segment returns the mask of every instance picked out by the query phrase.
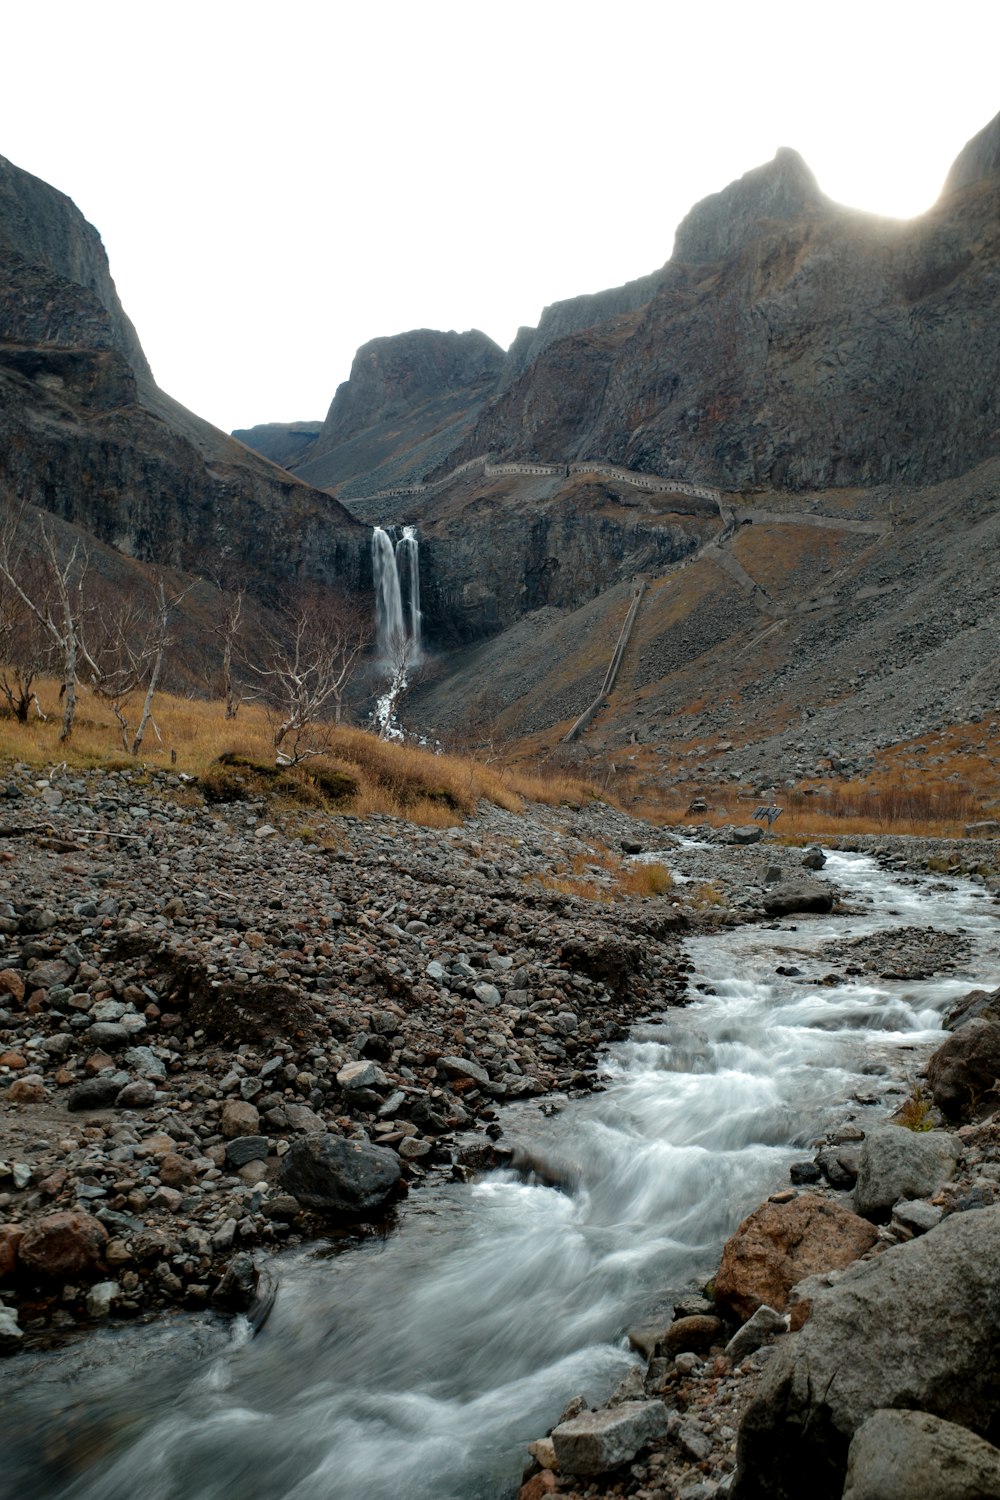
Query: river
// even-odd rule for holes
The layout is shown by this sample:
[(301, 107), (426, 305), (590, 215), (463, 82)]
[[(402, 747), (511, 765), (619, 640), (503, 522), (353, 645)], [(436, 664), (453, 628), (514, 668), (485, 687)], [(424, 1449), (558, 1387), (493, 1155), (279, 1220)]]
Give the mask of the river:
[[(974, 986), (1000, 983), (1000, 929), (994, 904), (973, 884), (889, 876), (867, 856), (833, 854), (824, 872), (843, 892), (858, 915), (800, 918), (690, 938), (692, 1003), (640, 1028), (606, 1055), (602, 1092), (572, 1099), (551, 1119), (534, 1103), (505, 1111), (505, 1138), (544, 1165), (545, 1183), (502, 1171), (470, 1185), (444, 1182), (411, 1195), (390, 1234), (338, 1253), (316, 1246), (282, 1255), (270, 1264), (279, 1288), (270, 1317), (255, 1337), (245, 1322), (183, 1315), (151, 1326), (104, 1329), (49, 1353), (20, 1355), (0, 1368), (0, 1425), (6, 1493), (25, 1500), (341, 1500), (504, 1500), (515, 1494), (528, 1440), (545, 1433), (573, 1394), (601, 1401), (634, 1361), (622, 1334), (632, 1321), (713, 1274), (722, 1242), (748, 1210), (787, 1180), (788, 1167), (835, 1121), (884, 1117), (885, 1102), (940, 1037), (940, 1017), (951, 1001)], [(815, 984), (830, 968), (816, 953), (826, 941), (908, 924), (965, 931), (972, 955), (959, 974), (922, 982), (853, 981)]]

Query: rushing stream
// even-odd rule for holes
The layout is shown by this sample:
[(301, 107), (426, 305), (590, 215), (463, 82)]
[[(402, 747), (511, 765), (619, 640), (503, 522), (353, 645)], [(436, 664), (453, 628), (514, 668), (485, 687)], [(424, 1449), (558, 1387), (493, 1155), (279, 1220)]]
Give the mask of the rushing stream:
[[(257, 1337), (212, 1318), (181, 1317), (154, 1327), (107, 1329), (54, 1353), (8, 1360), (0, 1381), (0, 1430), (6, 1491), (22, 1500), (234, 1500), (423, 1500), (497, 1500), (515, 1493), (527, 1442), (545, 1431), (576, 1392), (601, 1400), (633, 1362), (621, 1335), (631, 1321), (713, 1273), (721, 1243), (746, 1211), (787, 1180), (787, 1168), (819, 1133), (851, 1111), (859, 1120), (937, 1037), (941, 1012), (969, 987), (1000, 982), (1000, 922), (984, 892), (958, 882), (909, 882), (888, 876), (866, 857), (832, 855), (825, 871), (863, 916), (791, 919), (776, 928), (747, 927), (688, 941), (698, 999), (641, 1028), (607, 1055), (605, 1092), (572, 1100), (552, 1119), (533, 1104), (505, 1112), (506, 1138), (543, 1164), (547, 1186), (501, 1172), (470, 1186), (449, 1183), (413, 1194), (390, 1235), (336, 1255), (312, 1248), (287, 1254), (273, 1263), (280, 1285), (272, 1314)], [(812, 983), (830, 968), (814, 952), (827, 940), (908, 924), (965, 931), (973, 956), (959, 975), (933, 981)], [(777, 965), (801, 969), (800, 976), (777, 977)]]

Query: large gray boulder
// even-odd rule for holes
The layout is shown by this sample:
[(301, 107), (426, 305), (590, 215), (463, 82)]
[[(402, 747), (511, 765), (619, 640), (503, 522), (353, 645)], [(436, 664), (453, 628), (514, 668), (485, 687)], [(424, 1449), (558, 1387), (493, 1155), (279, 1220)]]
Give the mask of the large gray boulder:
[(630, 1461), (645, 1444), (667, 1432), (668, 1422), (667, 1411), (661, 1401), (628, 1401), (617, 1406), (586, 1412), (559, 1425), (552, 1432), (551, 1439), (560, 1472), (570, 1474), (588, 1474), (604, 1472)]
[(887, 1126), (869, 1132), (862, 1146), (857, 1181), (854, 1192), (854, 1206), (857, 1214), (874, 1221), (887, 1221), (894, 1204), (905, 1200), (929, 1198), (952, 1176), (959, 1152), (959, 1144), (953, 1136), (944, 1131), (914, 1132), (902, 1126)]
[(987, 1012), (967, 1021), (946, 1040), (932, 1056), (928, 1065), (928, 1079), (936, 1105), (947, 1117), (956, 1118), (994, 1110), (1000, 1097), (995, 1089), (1000, 1072), (1000, 1026)]
[(1000, 1425), (1000, 1206), (951, 1215), (928, 1234), (845, 1271), (835, 1285), (817, 1293), (808, 1322), (779, 1345), (741, 1424), (733, 1500), (842, 1500), (850, 1444), (855, 1432), (879, 1409), (903, 1406), (922, 1410), (994, 1438)]
[(381, 1208), (396, 1190), (401, 1174), (399, 1158), (392, 1151), (327, 1133), (307, 1136), (294, 1141), (282, 1161), (278, 1176), (280, 1186), (305, 1206), (319, 1211), (350, 1215), (362, 1215)]
[(879, 1410), (858, 1429), (850, 1446), (844, 1500), (968, 1500), (1000, 1500), (1000, 1450), (963, 1427), (922, 1412), (903, 1410)]
[(828, 913), (832, 909), (834, 897), (830, 887), (817, 881), (801, 879), (778, 885), (766, 894), (762, 904), (768, 915), (781, 916), (796, 913)]

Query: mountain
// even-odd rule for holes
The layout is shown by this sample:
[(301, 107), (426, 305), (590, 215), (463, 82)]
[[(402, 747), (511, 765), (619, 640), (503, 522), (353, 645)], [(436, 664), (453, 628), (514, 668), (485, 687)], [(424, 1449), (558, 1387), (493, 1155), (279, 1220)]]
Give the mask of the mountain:
[(361, 495), (410, 481), (441, 461), (467, 435), (485, 396), (493, 389), (504, 361), (503, 350), (478, 329), (461, 333), (417, 330), (392, 337), (375, 339), (358, 349), (349, 379), (338, 388), (320, 433), (296, 472), (313, 484), (336, 486), (342, 495)]
[(283, 582), (310, 579), (360, 589), (370, 580), (367, 533), (341, 506), (187, 411), (157, 387), (134, 329), (121, 307), (98, 233), (66, 196), (0, 157), (0, 495), (7, 506), (37, 505), (132, 557), (196, 573), (236, 569), (266, 592)]

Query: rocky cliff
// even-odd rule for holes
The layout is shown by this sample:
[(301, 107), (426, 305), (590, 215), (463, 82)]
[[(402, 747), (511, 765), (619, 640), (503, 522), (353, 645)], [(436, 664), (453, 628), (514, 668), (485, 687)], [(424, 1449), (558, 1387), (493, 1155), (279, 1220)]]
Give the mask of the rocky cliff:
[(374, 339), (357, 351), (349, 380), (339, 386), (315, 445), (297, 471), (311, 483), (343, 486), (346, 494), (363, 494), (416, 480), (445, 460), (470, 429), (484, 398), (492, 391), (504, 362), (503, 350), (477, 329), (463, 333), (416, 330), (395, 337)]
[(275, 463), (292, 470), (307, 459), (322, 428), (322, 422), (308, 422), (258, 424), (252, 428), (235, 430), (232, 434), (234, 438)]
[(95, 535), (129, 556), (194, 572), (215, 573), (229, 561), (267, 590), (278, 580), (317, 579), (359, 589), (368, 579), (367, 532), (342, 507), (191, 414), (156, 387), (136, 333), (120, 305), (98, 234), (66, 196), (0, 158), (0, 497), (5, 505), (34, 504)]

